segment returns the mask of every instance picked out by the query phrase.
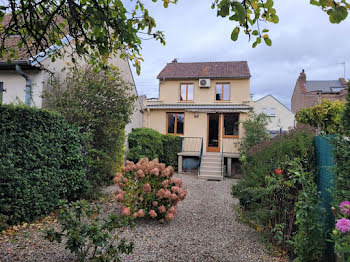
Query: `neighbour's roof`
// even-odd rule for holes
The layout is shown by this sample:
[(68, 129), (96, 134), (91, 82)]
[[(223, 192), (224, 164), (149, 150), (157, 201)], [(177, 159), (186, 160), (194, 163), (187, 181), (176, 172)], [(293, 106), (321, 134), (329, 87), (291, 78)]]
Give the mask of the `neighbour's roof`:
[(182, 63), (175, 61), (171, 62), (173, 63), (168, 63), (165, 67), (159, 74), (157, 78), (160, 79), (197, 79), (201, 78), (220, 79), (236, 79), (249, 78), (251, 77), (250, 72), (247, 61), (220, 62), (206, 62), (186, 63)]
[(305, 86), (307, 92), (321, 91), (323, 93), (338, 93), (342, 90), (346, 88), (342, 81), (338, 80), (327, 80), (325, 81), (306, 81)]
[(269, 97), (273, 98), (274, 100), (284, 107), (293, 114), (294, 114), (290, 109), (277, 99), (272, 95), (270, 94), (267, 95), (255, 101), (255, 104), (259, 103), (259, 101), (261, 101)]

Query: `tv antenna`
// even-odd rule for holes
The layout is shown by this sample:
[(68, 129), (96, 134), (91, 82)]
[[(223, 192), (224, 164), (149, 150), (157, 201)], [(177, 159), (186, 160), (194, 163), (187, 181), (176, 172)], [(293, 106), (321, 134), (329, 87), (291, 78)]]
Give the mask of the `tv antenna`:
[(342, 64), (344, 67), (344, 79), (346, 79), (346, 62), (345, 61), (337, 64)]

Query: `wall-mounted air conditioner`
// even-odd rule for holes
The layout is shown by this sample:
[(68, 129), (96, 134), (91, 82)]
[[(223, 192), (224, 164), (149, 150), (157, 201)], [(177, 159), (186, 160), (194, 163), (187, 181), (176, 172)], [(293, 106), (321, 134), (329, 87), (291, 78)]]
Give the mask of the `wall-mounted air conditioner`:
[(199, 86), (202, 88), (209, 88), (210, 86), (210, 79), (199, 79)]

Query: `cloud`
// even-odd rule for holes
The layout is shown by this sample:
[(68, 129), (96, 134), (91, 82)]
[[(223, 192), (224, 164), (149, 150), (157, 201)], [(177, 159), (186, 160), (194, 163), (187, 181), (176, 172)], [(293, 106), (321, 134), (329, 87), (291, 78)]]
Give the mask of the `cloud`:
[(347, 78), (350, 78), (350, 40), (349, 36), (350, 28), (350, 19), (338, 25), (331, 24), (327, 16), (320, 8), (310, 5), (308, 1), (298, 1), (290, 0), (276, 1), (276, 8), (281, 22), (276, 25), (261, 25), (270, 29), (270, 36), (273, 41), (272, 47), (261, 45), (254, 49), (251, 47), (252, 43), (243, 34), (237, 42), (232, 42), (230, 38), (231, 32), (235, 26), (233, 22), (216, 16), (216, 12), (210, 8), (212, 0), (180, 0), (178, 4), (165, 9), (158, 3), (148, 5), (150, 13), (156, 20), (158, 29), (165, 32), (167, 45), (163, 46), (155, 41), (144, 41), (142, 53), (145, 60), (142, 66), (142, 72), (140, 76), (135, 76), (138, 92), (155, 98), (158, 94), (158, 82), (156, 78), (158, 74), (166, 64), (176, 57), (182, 62), (209, 61), (227, 61), (244, 60), (248, 61), (252, 75), (251, 84), (251, 91), (256, 99), (267, 94), (272, 94), (283, 103), (290, 107), (290, 101), (296, 80), (301, 70), (305, 69), (308, 79), (318, 80), (337, 79), (344, 76), (342, 62), (346, 62), (349, 68)]

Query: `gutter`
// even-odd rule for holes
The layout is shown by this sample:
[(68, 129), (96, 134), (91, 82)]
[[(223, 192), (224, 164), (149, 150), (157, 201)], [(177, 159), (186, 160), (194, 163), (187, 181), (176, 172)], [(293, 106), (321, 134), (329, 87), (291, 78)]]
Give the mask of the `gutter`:
[(20, 66), (17, 63), (16, 68), (16, 70), (19, 74), (25, 78), (26, 82), (25, 90), (26, 90), (25, 100), (25, 104), (30, 107), (31, 95), (31, 82), (30, 78), (28, 74), (24, 73)]

